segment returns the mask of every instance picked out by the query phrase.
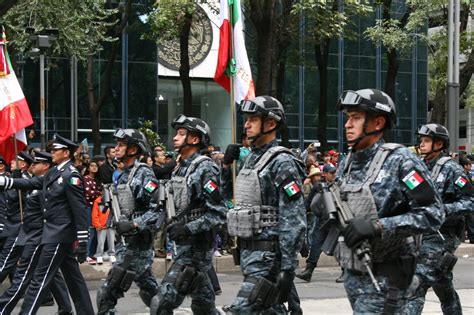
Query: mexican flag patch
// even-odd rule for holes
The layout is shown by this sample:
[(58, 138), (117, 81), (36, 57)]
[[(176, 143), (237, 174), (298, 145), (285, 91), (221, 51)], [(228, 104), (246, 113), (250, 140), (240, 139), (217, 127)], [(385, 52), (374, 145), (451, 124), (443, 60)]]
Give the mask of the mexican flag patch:
[(211, 180), (210, 180), (204, 185), (204, 189), (210, 194), (217, 189), (217, 187), (216, 183), (215, 183)]
[(409, 189), (412, 190), (414, 189), (423, 182), (424, 182), (424, 179), (414, 170), (413, 170), (406, 176), (402, 180)]
[(300, 192), (300, 190), (297, 184), (293, 181), (290, 182), (290, 183), (284, 186), (284, 191), (287, 193), (288, 197), (291, 197), (295, 195)]
[(467, 182), (467, 179), (466, 179), (461, 176), (455, 181), (455, 184), (461, 188), (463, 188)]
[(157, 184), (153, 183), (155, 182), (150, 181), (145, 185), (145, 189), (150, 193), (151, 193), (157, 188)]
[(81, 182), (80, 178), (76, 177), (71, 177), (73, 178), (70, 178), (69, 182), (71, 185), (78, 186), (82, 183)]

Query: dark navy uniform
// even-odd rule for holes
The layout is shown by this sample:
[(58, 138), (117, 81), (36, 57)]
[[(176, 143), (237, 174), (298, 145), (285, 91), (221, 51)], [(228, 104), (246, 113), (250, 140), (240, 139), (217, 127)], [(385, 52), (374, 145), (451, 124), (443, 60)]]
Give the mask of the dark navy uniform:
[(41, 204), (44, 215), (44, 225), (41, 242), (42, 248), (33, 279), (26, 293), (24, 302), (22, 306), (22, 314), (36, 313), (40, 303), (60, 267), (63, 274), (78, 314), (93, 314), (93, 309), (87, 287), (75, 258), (75, 240), (87, 244), (87, 235), (88, 222), (82, 177), (69, 160), (51, 169), (42, 177), (36, 177), (29, 180), (20, 179), (16, 180), (6, 179), (6, 188), (35, 189), (42, 189), (41, 196)]
[[(2, 236), (6, 238), (0, 255), (0, 283), (11, 273), (13, 272), (16, 265), (17, 260), (21, 253), (22, 248), (18, 246), (17, 242), (20, 229), (23, 209), (26, 203), (26, 198), (29, 193), (25, 191), (21, 192), (17, 190), (8, 190), (3, 193), (5, 194), (6, 214), (4, 224), (4, 228)], [(17, 178), (22, 178), (27, 179), (32, 177), (26, 171), (22, 172), (18, 170), (13, 172), (12, 177)]]
[[(33, 190), (29, 195), (26, 202), (23, 220), (16, 243), (16, 247), (20, 249), (19, 254), (12, 258), (15, 262), (16, 267), (11, 286), (6, 290), (0, 298), (0, 314), (10, 314), (13, 310), (18, 301), (23, 295), (27, 288), (33, 275), (41, 250), (41, 238), (43, 227), (43, 212), (40, 201), (41, 195), (41, 191), (37, 190)], [(60, 272), (58, 272), (53, 282), (51, 289), (58, 305), (59, 310), (58, 314), (69, 314), (72, 309), (69, 298), (68, 291)], [(51, 162), (51, 156), (49, 153), (41, 152), (36, 154), (35, 158), (35, 162)]]

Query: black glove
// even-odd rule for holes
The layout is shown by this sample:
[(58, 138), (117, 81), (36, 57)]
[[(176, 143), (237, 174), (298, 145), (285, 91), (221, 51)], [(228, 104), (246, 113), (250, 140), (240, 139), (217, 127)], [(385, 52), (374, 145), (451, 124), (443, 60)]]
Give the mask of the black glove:
[(191, 235), (191, 233), (187, 227), (183, 224), (174, 224), (169, 227), (167, 231), (168, 235), (171, 240), (178, 240), (179, 238)]
[(132, 232), (136, 227), (135, 226), (133, 221), (120, 221), (116, 223), (115, 224), (115, 229), (119, 235), (121, 235)]
[(361, 242), (368, 239), (371, 239), (381, 234), (381, 230), (378, 226), (376, 222), (362, 218), (355, 218), (350, 221), (348, 225), (343, 232), (344, 240), (349, 247), (353, 249)]
[(240, 148), (243, 146), (240, 144), (229, 144), (227, 147), (227, 148), (224, 155), (223, 162), (224, 164), (228, 165), (232, 164), (234, 160), (238, 160), (240, 155)]
[(301, 247), (300, 253), (302, 257), (307, 258), (309, 255), (309, 248), (308, 243), (306, 239), (306, 236), (303, 242), (302, 249)]
[(82, 241), (84, 242), (79, 242), (75, 252), (77, 261), (81, 264), (85, 262), (86, 261), (87, 253), (87, 241)]
[(278, 297), (278, 303), (281, 304), (287, 302), (290, 294), (291, 289), (293, 285), (293, 281), (295, 277), (295, 271), (285, 270), (279, 273), (277, 277), (277, 281)]

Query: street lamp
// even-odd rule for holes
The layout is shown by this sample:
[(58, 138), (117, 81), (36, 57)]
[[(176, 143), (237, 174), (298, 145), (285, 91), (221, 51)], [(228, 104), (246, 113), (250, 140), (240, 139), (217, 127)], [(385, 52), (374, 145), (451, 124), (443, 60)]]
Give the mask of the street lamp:
[(42, 149), (46, 149), (45, 128), (45, 104), (44, 67), (44, 59), (45, 53), (50, 47), (52, 43), (57, 39), (58, 33), (58, 29), (48, 28), (43, 30), (37, 33), (33, 27), (27, 27), (26, 31), (30, 36), (30, 40), (34, 42), (34, 46), (31, 51), (32, 54), (39, 54), (40, 66), (40, 125), (41, 145)]

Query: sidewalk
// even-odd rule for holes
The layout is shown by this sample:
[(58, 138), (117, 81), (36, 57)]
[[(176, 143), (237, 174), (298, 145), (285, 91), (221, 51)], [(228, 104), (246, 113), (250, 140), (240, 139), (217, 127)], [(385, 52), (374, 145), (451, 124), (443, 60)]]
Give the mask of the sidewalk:
[[(91, 265), (84, 263), (80, 265), (81, 272), (86, 280), (98, 280), (105, 279), (112, 264), (106, 262), (102, 265)], [(226, 256), (218, 257), (214, 258), (214, 263), (217, 274), (218, 273), (240, 272), (239, 266), (235, 266), (231, 254)], [(153, 266), (153, 271), (156, 276), (162, 278), (167, 269), (171, 266), (171, 262), (167, 261), (163, 258), (155, 258)], [(455, 253), (459, 257), (474, 257), (474, 244), (462, 243)], [(318, 267), (335, 267), (337, 264), (334, 258), (322, 254), (318, 263)], [(299, 256), (299, 267), (305, 267), (305, 259)]]

